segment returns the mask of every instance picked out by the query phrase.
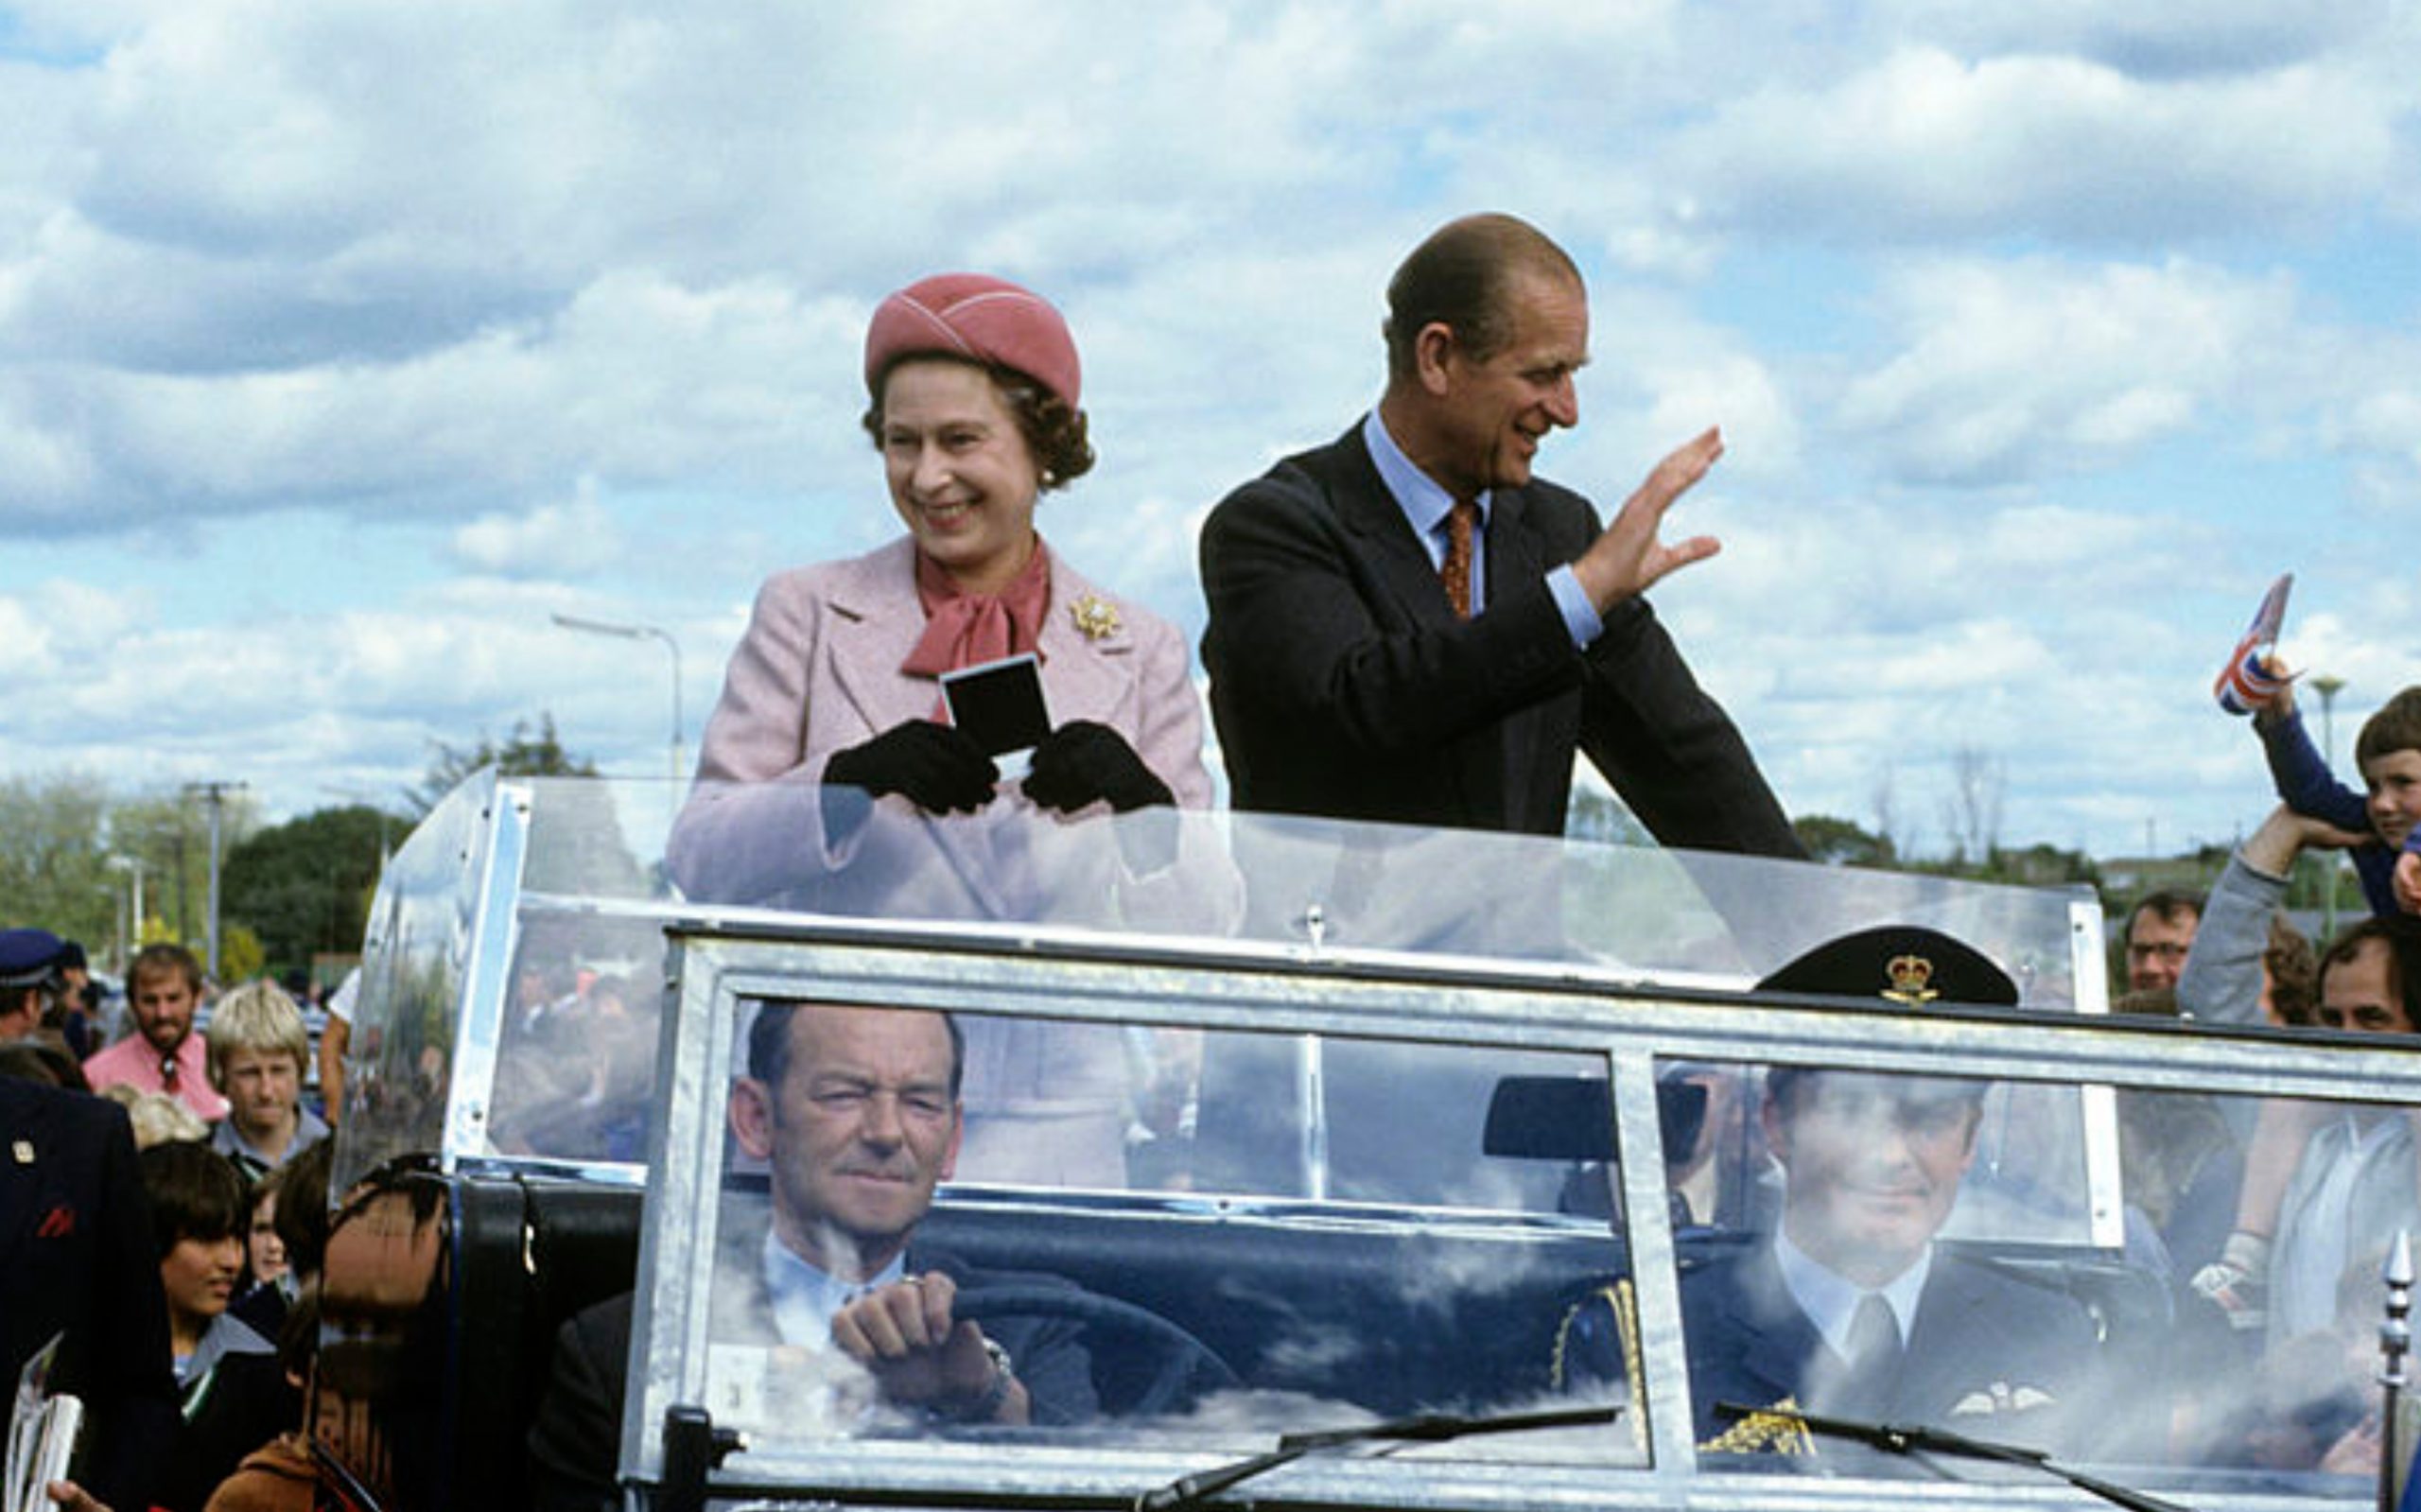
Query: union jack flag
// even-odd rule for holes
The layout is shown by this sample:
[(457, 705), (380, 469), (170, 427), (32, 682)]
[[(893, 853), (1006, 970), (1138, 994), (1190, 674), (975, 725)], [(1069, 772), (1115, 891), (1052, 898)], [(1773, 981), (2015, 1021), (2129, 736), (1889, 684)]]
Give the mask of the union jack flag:
[(2294, 576), (2282, 573), (2266, 593), (2251, 623), (2215, 682), (2214, 694), (2222, 709), (2235, 716), (2250, 715), (2268, 704), (2291, 679), (2273, 672), (2269, 655), (2278, 638)]

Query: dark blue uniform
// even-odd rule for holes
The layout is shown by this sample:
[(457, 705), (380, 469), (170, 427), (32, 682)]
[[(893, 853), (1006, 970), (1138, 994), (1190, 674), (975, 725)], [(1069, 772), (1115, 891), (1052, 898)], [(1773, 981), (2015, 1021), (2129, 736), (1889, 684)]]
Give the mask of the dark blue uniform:
[(2091, 1319), (2074, 1298), (1982, 1260), (1938, 1248), (1897, 1370), (1880, 1390), (1859, 1401), (1841, 1400), (1841, 1364), (1786, 1289), (1770, 1243), (1686, 1276), (1681, 1294), (1696, 1431), (1702, 1448), (1788, 1451), (1795, 1436), (1756, 1422), (1744, 1429), (1715, 1413), (1718, 1400), (1763, 1408), (1787, 1402), (1808, 1412), (1949, 1429), (1983, 1438), (2060, 1450), (2076, 1421), (2071, 1409), (2089, 1382), (2096, 1342)]
[(86, 1488), (115, 1508), (146, 1506), (179, 1425), (165, 1309), (149, 1204), (138, 1175), (131, 1127), (124, 1110), (102, 1099), (0, 1075), (0, 1373), (11, 1392), (26, 1360), (55, 1336), (65, 1335), (51, 1388), (79, 1397), (88, 1414), (78, 1470)]

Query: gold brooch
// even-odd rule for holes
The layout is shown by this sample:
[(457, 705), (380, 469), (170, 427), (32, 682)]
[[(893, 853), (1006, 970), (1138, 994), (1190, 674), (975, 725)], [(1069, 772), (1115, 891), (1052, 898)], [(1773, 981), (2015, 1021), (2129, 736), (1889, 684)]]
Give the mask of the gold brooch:
[(1929, 982), (1934, 969), (1931, 962), (1925, 957), (1914, 955), (1901, 955), (1890, 960), (1885, 967), (1891, 985), (1880, 994), (1884, 998), (1912, 1005), (1923, 1004), (1939, 997), (1939, 993), (1929, 987)]
[(1074, 600), (1070, 610), (1075, 626), (1088, 639), (1100, 640), (1118, 634), (1123, 627), (1117, 608), (1112, 602), (1089, 593)]

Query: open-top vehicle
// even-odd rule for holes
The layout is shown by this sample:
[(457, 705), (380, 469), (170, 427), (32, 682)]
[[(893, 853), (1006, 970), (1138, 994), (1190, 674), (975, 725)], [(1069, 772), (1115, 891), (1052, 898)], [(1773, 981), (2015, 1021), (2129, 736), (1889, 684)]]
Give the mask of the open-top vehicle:
[[(2421, 1104), (2421, 1060), (2360, 1038), (2209, 1029), (2106, 1013), (2101, 913), (2091, 895), (1715, 856), (1217, 813), (974, 825), (866, 816), (849, 855), (792, 856), (776, 794), (747, 815), (747, 851), (677, 833), (683, 795), (656, 783), (473, 778), (431, 815), (387, 872), (369, 941), (342, 1123), (313, 1439), (364, 1508), (528, 1506), (526, 1443), (566, 1318), (621, 1291), (636, 1293), (615, 1476), (633, 1505), (1175, 1506), (1198, 1503), (1420, 1508), (2100, 1505), (2061, 1469), (2199, 1508), (2369, 1505), (2372, 1481), (2321, 1467), (2373, 1403), (2377, 1286), (2349, 1285), (2344, 1331), (2267, 1348), (2192, 1296), (2187, 1219), (2234, 1205), (2232, 1168), (2185, 1159), (2239, 1145), (2264, 1097), (2322, 1100), (2362, 1113)], [(731, 1339), (720, 1325), (772, 1179), (733, 1139), (727, 1106), (765, 1003), (948, 1011), (967, 1036), (966, 1144), (919, 1236), (982, 1268), (1054, 1277), (968, 1306), (1061, 1316), (1084, 1330), (1098, 1406), (1078, 1422), (1005, 1429), (887, 1409), (845, 1358)], [(1860, 1072), (1894, 1087), (1945, 1086), (1977, 1110), (1936, 1252), (2079, 1320), (2085, 1346), (2054, 1402), (1995, 1352), (2027, 1348), (1976, 1315), (1960, 1350), (1983, 1375), (1957, 1432), (2050, 1457), (1977, 1458), (1946, 1441), (1858, 1444), (1770, 1397), (1718, 1408), (1704, 1332), (1686, 1317), (1710, 1277), (1767, 1247), (1784, 1197), (1766, 1089), (1774, 1070)], [(1844, 998), (1760, 991), (1760, 980), (1824, 941), (1880, 925), (1922, 925), (1980, 950), (2016, 983), (2016, 1008), (1965, 1007), (1902, 979)], [(2382, 1232), (2347, 1248), (2348, 1276), (2377, 1276)]]

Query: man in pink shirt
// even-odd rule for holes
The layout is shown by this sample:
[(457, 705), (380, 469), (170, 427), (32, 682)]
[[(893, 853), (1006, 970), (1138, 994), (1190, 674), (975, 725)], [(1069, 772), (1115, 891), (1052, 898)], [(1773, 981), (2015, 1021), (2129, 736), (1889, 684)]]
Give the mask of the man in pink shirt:
[(201, 969), (195, 956), (180, 945), (157, 944), (144, 947), (128, 969), (127, 997), (139, 1032), (95, 1054), (83, 1068), (95, 1090), (117, 1084), (171, 1094), (204, 1121), (217, 1121), (228, 1115), (229, 1102), (213, 1088), (208, 1076), (205, 1038), (192, 1027), (200, 994)]

